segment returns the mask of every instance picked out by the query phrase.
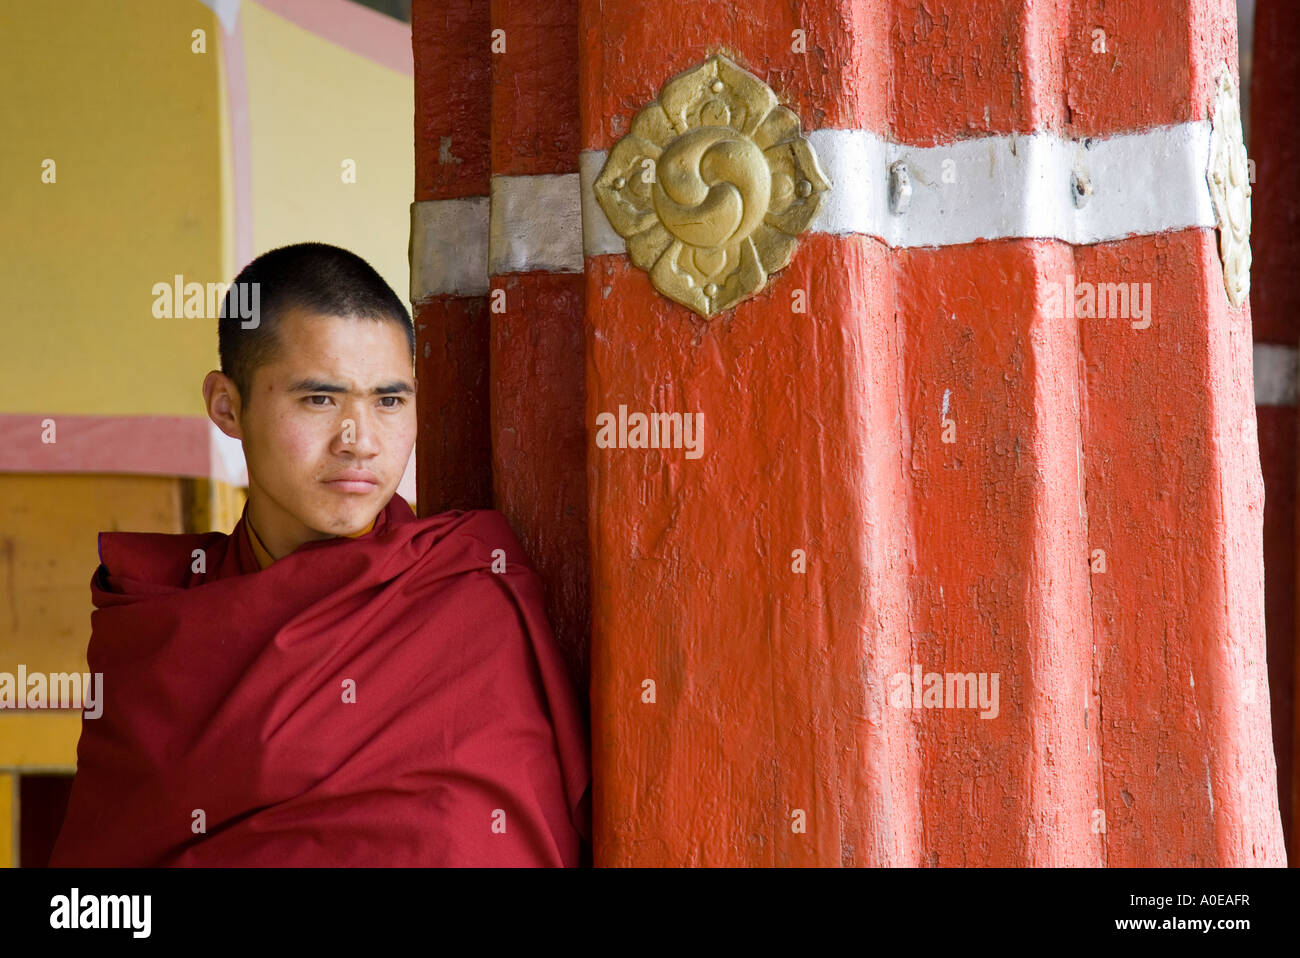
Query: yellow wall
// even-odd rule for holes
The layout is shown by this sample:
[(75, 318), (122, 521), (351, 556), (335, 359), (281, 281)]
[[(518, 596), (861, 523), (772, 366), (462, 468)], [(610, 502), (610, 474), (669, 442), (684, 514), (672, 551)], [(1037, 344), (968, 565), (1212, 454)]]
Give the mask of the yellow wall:
[[(348, 248), (370, 262), (405, 302), (409, 292), (408, 238), (414, 179), (412, 78), (345, 50), (252, 3), (244, 3), (241, 13), (249, 95), (255, 252), (295, 242), (320, 241)], [(356, 161), (356, 184), (342, 182), (343, 160)]]
[[(244, 492), (221, 483), (160, 477), (92, 475), (0, 475), (0, 671), (15, 673), (20, 662), (31, 672), (85, 672), (92, 606), (88, 583), (98, 564), (98, 531), (119, 529), (146, 532), (231, 531), (243, 508)], [(0, 710), (0, 868), (10, 864), (18, 846), (6, 847), (18, 824), (18, 806), (8, 801), (22, 772), (75, 771), (81, 713), (65, 711), (28, 712)]]
[[(0, 3), (0, 177), (4, 198), (0, 219), (0, 303), (7, 340), (0, 384), (0, 413), (202, 415), (200, 377), (216, 364), (215, 323), (197, 319), (154, 319), (152, 286), (178, 273), (201, 282), (229, 280), (224, 275), (218, 25), (212, 13), (196, 0), (46, 0), (23, 2)], [(207, 54), (191, 54), (191, 30), (207, 30)], [(48, 157), (57, 163), (57, 183), (41, 183), (42, 163)]]
[[(0, 0), (0, 313), (8, 339), (0, 357), (0, 413), (204, 416), (200, 387), (204, 373), (218, 365), (215, 319), (155, 319), (153, 285), (179, 275), (199, 283), (232, 281), (235, 218), (229, 105), (226, 101), (221, 26), (207, 6), (193, 0)], [(413, 92), (411, 78), (340, 49), (246, 0), (240, 18), (249, 100), (254, 255), (282, 244), (313, 239), (345, 246), (370, 261), (404, 300), (409, 290), (407, 248), (413, 177)], [(219, 483), (151, 476), (0, 474), (0, 670), (13, 672), (20, 661), (32, 672), (84, 671), (90, 624), (89, 580), (97, 565), (97, 532), (110, 529), (171, 532), (232, 528), (244, 501), (241, 492)], [(22, 770), (74, 769), (80, 714), (0, 713), (0, 866), (16, 856), (16, 781)], [(342, 183), (343, 159), (357, 161), (357, 184)], [(45, 158), (57, 162), (57, 182), (40, 182)], [(190, 52), (196, 28), (206, 31), (207, 53)]]
[(12, 474), (0, 476), (0, 527), (3, 531), (3, 550), (0, 554), (0, 671), (13, 671), (16, 656), (34, 671), (83, 671), (91, 607), (89, 584), (98, 562), (97, 533), (101, 530), (121, 529), (156, 532), (183, 532), (180, 480), (164, 477)]
[[(212, 12), (197, 0), (42, 0), (0, 3), (0, 132), (0, 182), (5, 183), (0, 234), (0, 295), (10, 356), (0, 377), (0, 413), (204, 415), (199, 382), (217, 363), (215, 319), (155, 319), (153, 285), (181, 274), (187, 281), (228, 282), (233, 279), (233, 203), (221, 28)], [(249, 100), (254, 254), (287, 243), (314, 240), (345, 246), (367, 259), (405, 301), (409, 288), (408, 239), (413, 177), (413, 80), (317, 37), (248, 0), (239, 14)], [(48, 157), (57, 163), (57, 183), (41, 183), (42, 163)], [(206, 30), (207, 53), (190, 52), (194, 29)], [(357, 183), (342, 183), (343, 159), (357, 162)]]
[[(0, 669), (14, 674), (21, 662), (30, 673), (87, 671), (86, 647), (90, 632), (90, 579), (98, 564), (97, 541), (100, 530), (124, 529), (159, 532), (185, 532), (184, 502), (201, 497), (182, 494), (183, 480), (161, 477), (82, 475), (9, 474), (0, 476)], [(0, 867), (16, 863), (17, 843), (7, 848), (5, 838), (15, 834), (19, 816), (16, 801), (5, 801), (16, 794), (19, 773), (35, 771), (75, 771), (81, 713), (64, 711), (33, 712), (0, 710)]]

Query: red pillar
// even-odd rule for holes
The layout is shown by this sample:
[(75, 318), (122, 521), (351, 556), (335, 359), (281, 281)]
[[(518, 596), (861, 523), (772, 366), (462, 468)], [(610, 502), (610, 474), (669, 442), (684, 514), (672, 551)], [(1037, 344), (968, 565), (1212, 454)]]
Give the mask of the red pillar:
[[(1236, 69), (1232, 3), (956, 2), (940, 10), (888, 0), (753, 5), (580, 0), (576, 24), (566, 8), (496, 3), (489, 21), (427, 42), (491, 69), (491, 182), (456, 180), (478, 203), (433, 209), (414, 245), (441, 295), (488, 298), (486, 323), (440, 321), (426, 373), (449, 372), (439, 400), (422, 404), (425, 434), (462, 447), (479, 502), (487, 447), (493, 496), (548, 577), (556, 623), (576, 650), (590, 609), (597, 864), (1212, 865), (1283, 863), (1265, 678), (1260, 473), (1250, 386), (1249, 310), (1240, 299), (1240, 245), (1219, 245), (1213, 171), (1233, 201), (1231, 112), (1217, 94), (1221, 63)], [(694, 438), (649, 448), (636, 439), (635, 416), (694, 416)], [(454, 130), (464, 91), (418, 123)], [(1075, 309), (1085, 286), (1115, 304), (1122, 316)], [(456, 468), (446, 461), (432, 488), (457, 488)], [(589, 521), (590, 599), (580, 529)], [(469, 90), (444, 61), (439, 76)]]
[[(493, 503), (505, 514), (547, 584), (549, 617), (584, 702), (587, 694), (590, 607), (588, 595), (583, 338), (584, 312), (578, 182), (577, 0), (542, 5), (494, 0), (492, 10), (492, 224), (490, 228), (491, 414)], [(573, 228), (567, 245), (559, 225), (539, 210), (552, 210), (555, 198), (568, 198)]]
[[(896, 227), (938, 242), (896, 242), (889, 234), (909, 213), (882, 218), (878, 232), (820, 230), (753, 297), (705, 320), (655, 289), (651, 274), (619, 250), (588, 255), (588, 424), (623, 407), (642, 411), (703, 413), (705, 453), (592, 447), (594, 727), (598, 861), (606, 864), (1277, 864), (1283, 861), (1264, 693), (1259, 474), (1250, 418), (1248, 311), (1229, 305), (1202, 169), (1187, 171), (1210, 109), (1217, 65), (1235, 62), (1231, 4), (949, 4), (941, 13), (902, 4), (583, 4), (583, 147), (611, 152), (666, 81), (721, 52), (769, 84), (809, 130), (862, 130), (883, 140), (928, 148), (913, 188), (939, 219)], [(942, 195), (943, 150), (969, 173), (963, 142), (1012, 134), (1051, 134), (1077, 159), (1083, 203), (1107, 211), (1093, 220), (1066, 207), (1057, 228), (1036, 206), (1069, 196), (1070, 169), (1026, 139), (989, 144), (988, 165), (1036, 164), (1063, 174), (1049, 191), (1029, 176), (961, 239), (965, 206), (979, 207), (979, 191)], [(912, 708), (889, 700), (898, 679), (929, 673), (1001, 677), (1001, 708), (983, 719), (971, 710)], [(1139, 285), (1154, 307), (1149, 323), (1056, 316), (1050, 290), (1074, 283)], [(1133, 183), (1140, 165), (1169, 164), (1187, 194), (1163, 208)], [(1137, 132), (1161, 155), (1115, 146), (1129, 166), (1103, 164), (1086, 139)], [(1181, 140), (1165, 143), (1155, 128), (1179, 124)], [(865, 189), (862, 204), (888, 188), (884, 175)]]
[(571, 192), (575, 227), (578, 207), (577, 158), (576, 9), (512, 5), (416, 2), (412, 10), (416, 71), (416, 200), (412, 212), (412, 292), (418, 336), (420, 431), (417, 446), (418, 500), (423, 515), (451, 509), (497, 508), (506, 516), (547, 585), (549, 616), (581, 697), (586, 698), (589, 613), (587, 586), (580, 235), (568, 270), (530, 267), (548, 244), (538, 232), (554, 225), (528, 216), (534, 192)]
[[(625, 404), (631, 411), (704, 415), (702, 456), (690, 460), (684, 450), (589, 449), (593, 530), (593, 719), (598, 865), (907, 864), (919, 857), (922, 826), (912, 800), (920, 780), (907, 720), (873, 695), (874, 677), (907, 662), (905, 541), (897, 369), (902, 345), (895, 325), (887, 249), (873, 238), (816, 236), (803, 240), (790, 265), (756, 297), (707, 321), (663, 297), (623, 254), (588, 259), (588, 422)], [(723, 49), (743, 67), (758, 70), (805, 123), (853, 128), (882, 122), (887, 68), (868, 56), (885, 39), (876, 4), (736, 5), (707, 2), (675, 5), (623, 2), (583, 4), (583, 146), (608, 150), (668, 79)], [(807, 53), (791, 53), (794, 29), (807, 29)], [(819, 30), (840, 16), (848, 29)]]
[[(491, 506), (491, 457), (489, 428), (489, 344), (486, 314), (486, 235), (475, 236), (475, 226), (464, 222), (479, 206), (486, 225), (486, 198), (490, 179), (490, 106), (489, 11), (483, 4), (436, 4), (417, 2), (411, 7), (415, 78), (415, 201), (412, 208), (411, 258), (413, 318), (416, 327), (419, 428), (416, 447), (417, 502), (421, 515)], [(447, 254), (461, 242), (484, 247), (481, 265), (462, 247), (463, 259)], [(464, 236), (450, 235), (463, 225)]]

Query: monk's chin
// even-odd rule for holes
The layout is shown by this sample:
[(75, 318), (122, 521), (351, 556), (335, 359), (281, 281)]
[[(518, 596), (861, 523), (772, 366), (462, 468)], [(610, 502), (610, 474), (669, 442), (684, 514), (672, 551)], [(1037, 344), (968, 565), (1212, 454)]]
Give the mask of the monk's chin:
[(336, 497), (331, 497), (334, 501), (320, 504), (308, 525), (323, 535), (332, 536), (347, 536), (354, 535), (366, 529), (377, 516), (383, 505), (378, 499), (378, 493), (370, 497), (353, 496), (343, 503), (338, 502)]

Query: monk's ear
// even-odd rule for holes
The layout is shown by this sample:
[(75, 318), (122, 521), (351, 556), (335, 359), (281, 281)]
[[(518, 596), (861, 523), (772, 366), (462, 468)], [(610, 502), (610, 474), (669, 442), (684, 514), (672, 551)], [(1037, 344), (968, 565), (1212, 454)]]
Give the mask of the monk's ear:
[(242, 406), (238, 389), (230, 378), (218, 370), (213, 370), (208, 373), (203, 382), (203, 393), (207, 412), (211, 420), (228, 436), (235, 439), (243, 439), (240, 421)]

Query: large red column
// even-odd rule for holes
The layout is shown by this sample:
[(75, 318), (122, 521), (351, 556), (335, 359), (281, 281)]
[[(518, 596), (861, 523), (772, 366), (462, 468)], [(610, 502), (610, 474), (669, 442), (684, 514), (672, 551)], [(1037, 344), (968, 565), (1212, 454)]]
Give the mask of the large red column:
[[(601, 224), (591, 195), (587, 201), (587, 428), (625, 412), (703, 414), (703, 454), (594, 441), (588, 450), (592, 522), (593, 700), (598, 864), (1282, 864), (1264, 668), (1259, 466), (1253, 431), (1248, 310), (1229, 303), (1206, 172), (1219, 64), (1235, 65), (1232, 4), (948, 4), (942, 12), (891, 2), (748, 6), (605, 1), (582, 4), (582, 147), (632, 171), (595, 189), (627, 190), (697, 124), (746, 125), (722, 72), (693, 114), (638, 120), (646, 105), (678, 96), (664, 84), (720, 53), (770, 87), (827, 155), (830, 211), (754, 295), (707, 318), (655, 286), (683, 271), (676, 245), (664, 261), (652, 221), (675, 222), (669, 241), (723, 215), (728, 170), (745, 170), (743, 143), (672, 182), (621, 223)], [(1106, 317), (1061, 306), (1066, 287), (1142, 297)], [(967, 708), (945, 690), (931, 708), (932, 674), (946, 687), (999, 679), (996, 707)], [(687, 221), (674, 204), (698, 204), (701, 221)], [(601, 231), (626, 227), (626, 252)]]
[(416, 2), (418, 192), (411, 246), (421, 325), (422, 507), (494, 504), (508, 515), (551, 588), (552, 617), (579, 672), (589, 613), (597, 864), (1238, 865), (1284, 863), (1264, 659), (1261, 478), (1254, 419), (1242, 150), (1236, 110), (1234, 9), (1229, 1), (912, 4), (894, 0), (748, 4), (580, 0), (577, 9), (505, 2), (472, 16)]
[[(701, 452), (590, 447), (593, 574), (593, 721), (598, 864), (909, 864), (923, 855), (916, 799), (922, 776), (908, 716), (884, 706), (879, 678), (908, 664), (905, 496), (898, 370), (903, 346), (897, 325), (888, 250), (872, 237), (803, 239), (790, 265), (753, 299), (707, 321), (667, 299), (622, 254), (588, 258), (588, 423), (620, 411), (703, 415)], [(880, 126), (887, 67), (868, 56), (885, 43), (884, 22), (873, 4), (763, 5), (621, 3), (583, 4), (583, 143), (589, 149), (609, 149), (668, 79), (724, 49), (740, 66), (759, 70), (805, 124), (846, 127)], [(791, 53), (793, 30), (808, 29), (807, 52)], [(848, 29), (823, 29), (841, 17)]]

